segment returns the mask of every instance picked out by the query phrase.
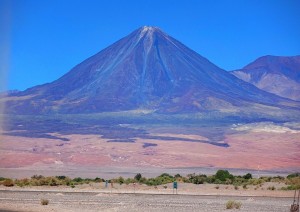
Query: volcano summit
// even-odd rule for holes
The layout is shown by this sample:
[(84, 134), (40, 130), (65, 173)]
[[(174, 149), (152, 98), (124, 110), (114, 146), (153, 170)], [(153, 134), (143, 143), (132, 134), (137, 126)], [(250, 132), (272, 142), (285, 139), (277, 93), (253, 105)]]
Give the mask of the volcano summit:
[(21, 92), (11, 94), (3, 99), (7, 105), (7, 113), (29, 114), (70, 113), (91, 113), (109, 111), (148, 110), (163, 113), (186, 113), (206, 111), (234, 111), (252, 108), (256, 110), (261, 106), (269, 106), (277, 108), (299, 108), (299, 103), (263, 91), (223, 70), (156, 27), (145, 27), (140, 28), (93, 56), (80, 63), (63, 76), (53, 82), (33, 87)]

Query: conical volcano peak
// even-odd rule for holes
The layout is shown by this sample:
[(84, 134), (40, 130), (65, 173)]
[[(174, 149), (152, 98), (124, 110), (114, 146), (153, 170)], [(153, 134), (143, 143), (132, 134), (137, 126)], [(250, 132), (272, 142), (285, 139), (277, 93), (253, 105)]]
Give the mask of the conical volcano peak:
[[(120, 40), (79, 64), (63, 76), (51, 83), (31, 88), (18, 94), (20, 101), (11, 101), (6, 104), (11, 111), (17, 113), (89, 113), (109, 111), (147, 110), (170, 113), (187, 113), (211, 110), (233, 110), (248, 105), (262, 104), (281, 107), (293, 104), (288, 101), (261, 91), (254, 86), (240, 80), (213, 64), (208, 60), (186, 46), (157, 27), (149, 26), (142, 26)], [(23, 100), (23, 96), (28, 96)]]
[(141, 28), (141, 29), (143, 32), (148, 31), (152, 32), (150, 31), (157, 31), (155, 30), (160, 31), (162, 30), (158, 27), (152, 26), (144, 26), (142, 27)]
[(166, 35), (165, 34), (159, 27), (148, 26), (144, 26), (138, 29), (138, 30), (140, 34), (140, 37), (146, 36), (148, 37), (152, 37), (157, 33), (162, 34)]

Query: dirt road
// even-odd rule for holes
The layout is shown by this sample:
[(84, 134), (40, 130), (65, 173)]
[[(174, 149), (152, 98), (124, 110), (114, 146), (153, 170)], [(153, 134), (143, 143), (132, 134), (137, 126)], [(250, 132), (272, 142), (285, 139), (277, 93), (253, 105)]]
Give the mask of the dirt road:
[[(201, 211), (206, 212), (229, 211), (231, 210), (226, 210), (226, 202), (229, 200), (235, 200), (241, 202), (242, 204), (240, 211), (247, 211), (280, 212), (289, 211), (289, 207), (292, 202), (291, 198), (261, 197), (210, 196), (196, 195), (188, 195), (144, 194), (125, 194), (109, 193), (87, 192), (36, 191), (0, 191), (0, 211), (21, 211), (19, 212), (28, 211), (38, 212), (45, 211), (72, 211), (76, 212), (93, 211), (159, 211), (167, 212), (182, 211)], [(49, 204), (44, 206), (40, 204), (41, 199), (49, 199)]]

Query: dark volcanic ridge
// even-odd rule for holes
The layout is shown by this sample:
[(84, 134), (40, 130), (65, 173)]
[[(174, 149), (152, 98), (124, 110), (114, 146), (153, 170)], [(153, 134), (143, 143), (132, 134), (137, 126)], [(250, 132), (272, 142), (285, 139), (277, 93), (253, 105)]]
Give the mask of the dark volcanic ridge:
[(221, 69), (208, 60), (157, 28), (147, 26), (140, 28), (93, 56), (80, 63), (63, 76), (53, 82), (33, 87), (22, 92), (12, 93), (0, 99), (7, 104), (6, 113), (15, 114), (41, 114), (64, 113), (89, 113), (137, 110), (142, 111), (164, 113), (190, 113), (211, 111), (230, 112), (253, 111), (257, 113), (272, 109), (292, 109), (299, 110), (300, 103), (265, 92)]

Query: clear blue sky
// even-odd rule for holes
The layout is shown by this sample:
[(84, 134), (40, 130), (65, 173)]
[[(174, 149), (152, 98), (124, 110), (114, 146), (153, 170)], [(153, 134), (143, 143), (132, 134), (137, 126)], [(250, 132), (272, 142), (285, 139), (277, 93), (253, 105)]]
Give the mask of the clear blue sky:
[(265, 55), (278, 55), (285, 56), (300, 55), (300, 0), (180, 0), (66, 0), (0, 0), (1, 26), (0, 44), (5, 42), (6, 51), (2, 47), (1, 54), (8, 57), (7, 68), (2, 65), (2, 70), (8, 70), (8, 89), (17, 89), (22, 90), (35, 85), (53, 81), (67, 72), (77, 64), (140, 27), (146, 25), (157, 26), (167, 33), (172, 36), (225, 70), (239, 69), (259, 57)]

